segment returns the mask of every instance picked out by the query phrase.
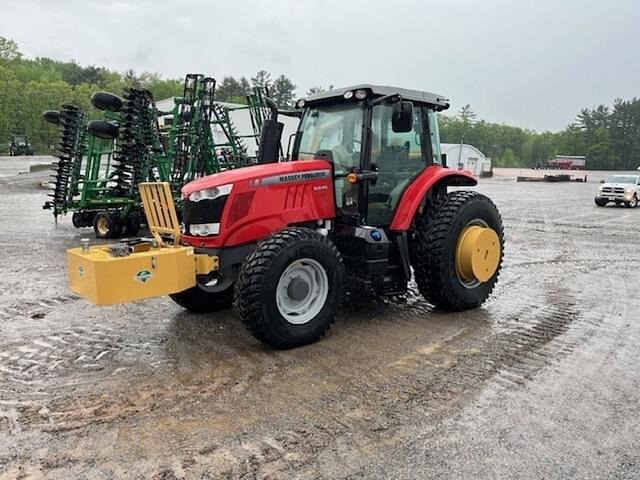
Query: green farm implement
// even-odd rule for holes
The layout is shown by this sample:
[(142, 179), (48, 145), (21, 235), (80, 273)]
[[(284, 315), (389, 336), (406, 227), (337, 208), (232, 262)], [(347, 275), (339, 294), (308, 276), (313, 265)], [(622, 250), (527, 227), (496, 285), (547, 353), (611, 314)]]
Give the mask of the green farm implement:
[[(101, 112), (101, 119), (88, 120), (86, 113), (71, 105), (64, 105), (60, 111), (46, 111), (43, 116), (46, 120), (58, 126), (58, 140), (51, 198), (42, 208), (53, 210), (54, 218), (71, 212), (73, 226), (80, 228), (93, 226), (97, 238), (113, 238), (136, 235), (144, 220), (137, 185), (143, 182), (170, 182), (179, 213), (181, 198), (179, 193), (183, 185), (199, 177), (251, 163), (244, 140), (257, 134), (264, 115), (259, 92), (247, 98), (251, 115), (254, 134), (241, 136), (231, 119), (230, 108), (214, 102), (216, 79), (198, 74), (190, 74), (185, 77), (183, 96), (175, 98), (172, 112), (159, 112), (150, 92), (146, 89), (128, 88), (121, 97), (107, 92), (96, 92), (91, 99), (92, 105)], [(216, 143), (211, 129), (218, 124), (227, 140)], [(170, 115), (172, 122), (168, 128), (160, 129), (158, 118)]]

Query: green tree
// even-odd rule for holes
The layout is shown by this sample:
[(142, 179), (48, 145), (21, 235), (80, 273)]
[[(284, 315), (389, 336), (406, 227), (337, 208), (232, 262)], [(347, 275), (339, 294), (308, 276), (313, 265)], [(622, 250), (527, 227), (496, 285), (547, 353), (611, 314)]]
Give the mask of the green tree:
[(249, 95), (251, 92), (251, 85), (248, 79), (244, 76), (242, 76), (239, 80), (240, 88), (242, 92), (242, 95), (245, 96)]
[(231, 76), (225, 76), (221, 82), (217, 85), (216, 90), (216, 100), (226, 102), (233, 102), (236, 97), (242, 97), (244, 93), (243, 89), (238, 80), (237, 80)]
[(282, 108), (289, 108), (293, 106), (294, 96), (296, 85), (289, 79), (283, 75), (281, 75), (274, 80), (271, 96), (278, 106)]
[(256, 88), (260, 88), (265, 90), (269, 93), (272, 86), (272, 82), (270, 74), (264, 70), (261, 70), (257, 72), (256, 76), (251, 78), (252, 87)]
[(10, 39), (0, 36), (0, 60), (9, 61), (20, 59), (22, 55), (18, 48), (16, 42)]
[(469, 126), (474, 124), (476, 120), (476, 113), (474, 112), (469, 104), (467, 104), (461, 108), (458, 115), (462, 121), (465, 126)]

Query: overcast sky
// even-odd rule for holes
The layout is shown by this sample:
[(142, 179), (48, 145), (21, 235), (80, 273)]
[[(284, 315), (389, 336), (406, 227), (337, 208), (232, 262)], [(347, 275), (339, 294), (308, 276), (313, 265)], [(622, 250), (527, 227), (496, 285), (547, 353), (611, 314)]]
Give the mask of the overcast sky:
[(297, 94), (302, 97), (310, 86), (377, 83), (431, 91), (449, 96), (454, 112), (469, 102), (480, 118), (540, 130), (558, 130), (570, 123), (580, 108), (612, 103), (615, 98), (640, 96), (640, 0), (539, 0), (534, 2), (499, 0), (270, 0), (266, 1), (230, 0), (2, 0), (0, 35), (15, 39), (24, 55), (76, 60), (83, 65), (94, 64), (117, 70), (156, 71), (167, 77), (182, 77), (187, 73), (204, 73), (220, 79), (226, 74), (249, 77), (262, 68), (276, 75), (284, 73), (298, 85)]

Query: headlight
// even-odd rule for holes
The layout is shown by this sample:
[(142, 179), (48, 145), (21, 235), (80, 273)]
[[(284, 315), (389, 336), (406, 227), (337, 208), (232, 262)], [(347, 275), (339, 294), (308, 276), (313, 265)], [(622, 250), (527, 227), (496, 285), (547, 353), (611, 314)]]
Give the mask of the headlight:
[(219, 234), (220, 228), (220, 223), (209, 223), (207, 224), (193, 224), (189, 225), (189, 234), (196, 236), (202, 236), (215, 235)]
[(220, 196), (224, 195), (228, 195), (232, 190), (233, 184), (228, 184), (220, 186), (193, 192), (189, 195), (189, 200), (193, 202), (198, 202), (205, 199), (214, 199)]
[(598, 191), (603, 191), (604, 187), (604, 185), (600, 185), (598, 188)]
[(625, 188), (625, 192), (626, 194), (630, 194), (634, 193), (634, 188), (630, 187), (626, 187), (628, 188)]

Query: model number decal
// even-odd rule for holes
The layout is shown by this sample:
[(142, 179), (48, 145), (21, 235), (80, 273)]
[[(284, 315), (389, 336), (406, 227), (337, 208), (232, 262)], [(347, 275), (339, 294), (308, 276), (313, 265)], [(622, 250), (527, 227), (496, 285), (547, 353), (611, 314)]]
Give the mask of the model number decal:
[(330, 170), (316, 170), (312, 171), (308, 171), (304, 172), (280, 175), (263, 178), (256, 181), (256, 185), (274, 185), (279, 184), (321, 179), (330, 178)]

